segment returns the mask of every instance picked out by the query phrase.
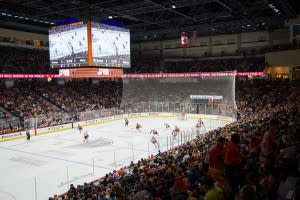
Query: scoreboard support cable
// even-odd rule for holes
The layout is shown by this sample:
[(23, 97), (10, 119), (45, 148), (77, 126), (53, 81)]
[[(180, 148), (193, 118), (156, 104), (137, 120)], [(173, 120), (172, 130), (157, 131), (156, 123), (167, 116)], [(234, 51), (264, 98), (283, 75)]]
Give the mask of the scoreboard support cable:
[(88, 65), (90, 66), (94, 65), (92, 63), (92, 38), (91, 23), (91, 19), (89, 18), (87, 22), (87, 30), (88, 46)]

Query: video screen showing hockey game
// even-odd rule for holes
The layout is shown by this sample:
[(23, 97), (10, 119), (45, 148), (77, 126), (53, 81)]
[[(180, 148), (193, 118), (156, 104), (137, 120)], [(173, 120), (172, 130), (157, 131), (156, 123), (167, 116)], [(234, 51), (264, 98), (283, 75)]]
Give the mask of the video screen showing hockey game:
[(55, 27), (49, 30), (49, 41), (50, 63), (51, 68), (64, 68), (75, 67), (86, 66), (88, 63), (88, 57), (87, 59), (88, 54), (87, 29), (87, 25), (81, 22), (74, 24), (65, 26)]
[(181, 113), (199, 114), (218, 115), (236, 118), (235, 86), (235, 76), (220, 76), (216, 77), (181, 77), (151, 78), (123, 78), (123, 92), (122, 96), (121, 107), (125, 108), (129, 112), (137, 113), (144, 112), (158, 112)]
[(110, 26), (103, 24), (92, 22), (92, 49), (93, 65), (99, 66), (112, 67), (130, 68), (131, 64), (130, 59), (130, 34), (129, 30), (117, 27)]

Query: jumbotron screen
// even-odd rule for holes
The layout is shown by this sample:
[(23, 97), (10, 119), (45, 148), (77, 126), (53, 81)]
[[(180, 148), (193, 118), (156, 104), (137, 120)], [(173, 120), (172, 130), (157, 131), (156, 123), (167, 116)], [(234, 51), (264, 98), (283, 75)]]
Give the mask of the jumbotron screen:
[(93, 59), (92, 63), (96, 66), (111, 67), (130, 68), (131, 64), (130, 59), (130, 30), (121, 28), (110, 26), (103, 24), (92, 22), (92, 55)]
[(49, 30), (49, 41), (50, 63), (51, 68), (63, 68), (74, 67), (87, 66), (88, 62), (88, 53), (87, 30), (87, 25), (82, 22), (78, 22), (78, 23), (70, 25), (62, 26), (55, 27)]

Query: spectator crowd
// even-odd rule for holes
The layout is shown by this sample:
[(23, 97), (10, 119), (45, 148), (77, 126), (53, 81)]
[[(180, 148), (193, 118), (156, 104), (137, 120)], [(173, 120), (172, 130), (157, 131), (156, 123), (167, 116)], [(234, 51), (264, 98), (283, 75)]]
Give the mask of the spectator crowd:
[[(165, 59), (155, 56), (146, 56), (142, 57), (136, 54), (131, 54), (131, 68), (124, 70), (128, 73), (157, 73), (162, 72), (167, 73), (192, 72), (227, 71), (231, 71), (235, 70), (243, 72), (248, 71), (256, 72), (263, 71), (266, 65), (264, 57), (250, 56), (242, 56), (231, 58), (222, 57), (210, 59), (202, 58), (202, 60), (192, 59), (188, 59), (188, 61), (184, 59)], [(49, 61), (49, 51), (44, 49), (23, 48), (10, 46), (0, 46), (0, 54), (2, 55), (0, 58), (0, 71), (3, 73), (32, 73), (36, 74), (41, 73), (57, 73), (57, 70), (50, 68)]]
[(251, 199), (299, 199), (299, 168), (300, 164), (299, 131), (300, 127), (299, 82), (256, 80), (252, 82), (241, 82), (237, 90), (239, 91), (237, 97), (239, 116), (237, 121), (226, 126), (209, 132), (204, 135), (181, 146), (176, 147), (166, 152), (161, 152), (146, 159), (141, 159), (136, 163), (131, 162), (128, 166), (124, 166), (90, 183), (75, 186), (71, 184), (69, 190), (65, 195), (52, 197), (48, 199), (76, 199), (107, 200), (116, 199), (120, 200), (131, 199), (203, 199), (207, 200), (234, 199), (244, 200)]
[[(183, 145), (141, 159), (136, 163), (132, 162), (90, 183), (75, 186), (71, 184), (69, 189), (64, 195), (49, 197), (49, 200), (144, 200), (148, 199), (159, 200), (224, 200), (228, 199), (251, 200), (300, 199), (299, 193), (300, 185), (299, 177), (300, 163), (299, 133), (300, 129), (300, 82), (281, 80), (274, 81), (261, 79), (249, 81), (237, 81), (236, 96), (238, 115), (238, 120), (228, 125), (211, 131)], [(121, 106), (122, 90), (123, 86), (121, 80), (104, 81), (94, 84), (89, 81), (73, 81), (62, 84), (37, 80), (18, 80), (13, 87), (8, 88), (2, 83), (0, 87), (1, 94), (0, 101), (0, 128), (6, 131), (19, 130), (20, 123), (14, 123), (9, 119), (14, 118), (19, 122), (30, 116), (39, 116), (39, 127), (51, 126), (76, 120), (78, 112), (85, 112)], [(26, 71), (30, 68), (34, 74), (48, 72), (45, 62), (48, 53), (40, 52), (42, 56), (34, 50), (27, 49), (15, 51), (14, 47), (9, 47), (4, 50), (0, 48), (1, 57), (0, 62), (1, 72), (15, 72)], [(232, 70), (239, 66), (242, 70), (248, 61), (225, 60), (227, 61), (205, 61), (193, 64), (184, 71), (215, 71)], [(166, 102), (172, 98), (181, 101), (181, 97), (163, 94), (161, 98)], [(261, 70), (259, 62), (253, 61), (248, 70)], [(144, 97), (135, 96), (135, 100), (142, 101)], [(158, 91), (158, 88), (149, 88), (150, 92)], [(168, 90), (168, 85), (164, 85), (161, 89)], [(215, 66), (218, 70), (211, 70), (210, 66)], [(133, 94), (126, 99), (130, 102)], [(184, 92), (188, 91), (187, 87)]]

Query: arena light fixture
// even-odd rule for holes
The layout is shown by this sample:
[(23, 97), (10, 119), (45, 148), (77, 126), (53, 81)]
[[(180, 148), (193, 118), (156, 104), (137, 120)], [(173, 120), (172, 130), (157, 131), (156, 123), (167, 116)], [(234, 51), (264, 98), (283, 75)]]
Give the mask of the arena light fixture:
[(110, 19), (114, 18), (112, 16), (108, 16), (109, 20)]
[(280, 14), (280, 10), (273, 4), (271, 3), (267, 5), (275, 12), (275, 13)]
[(175, 9), (177, 7), (174, 5), (172, 5), (172, 8)]
[(4, 16), (8, 15), (7, 14), (3, 12), (1, 14)]

